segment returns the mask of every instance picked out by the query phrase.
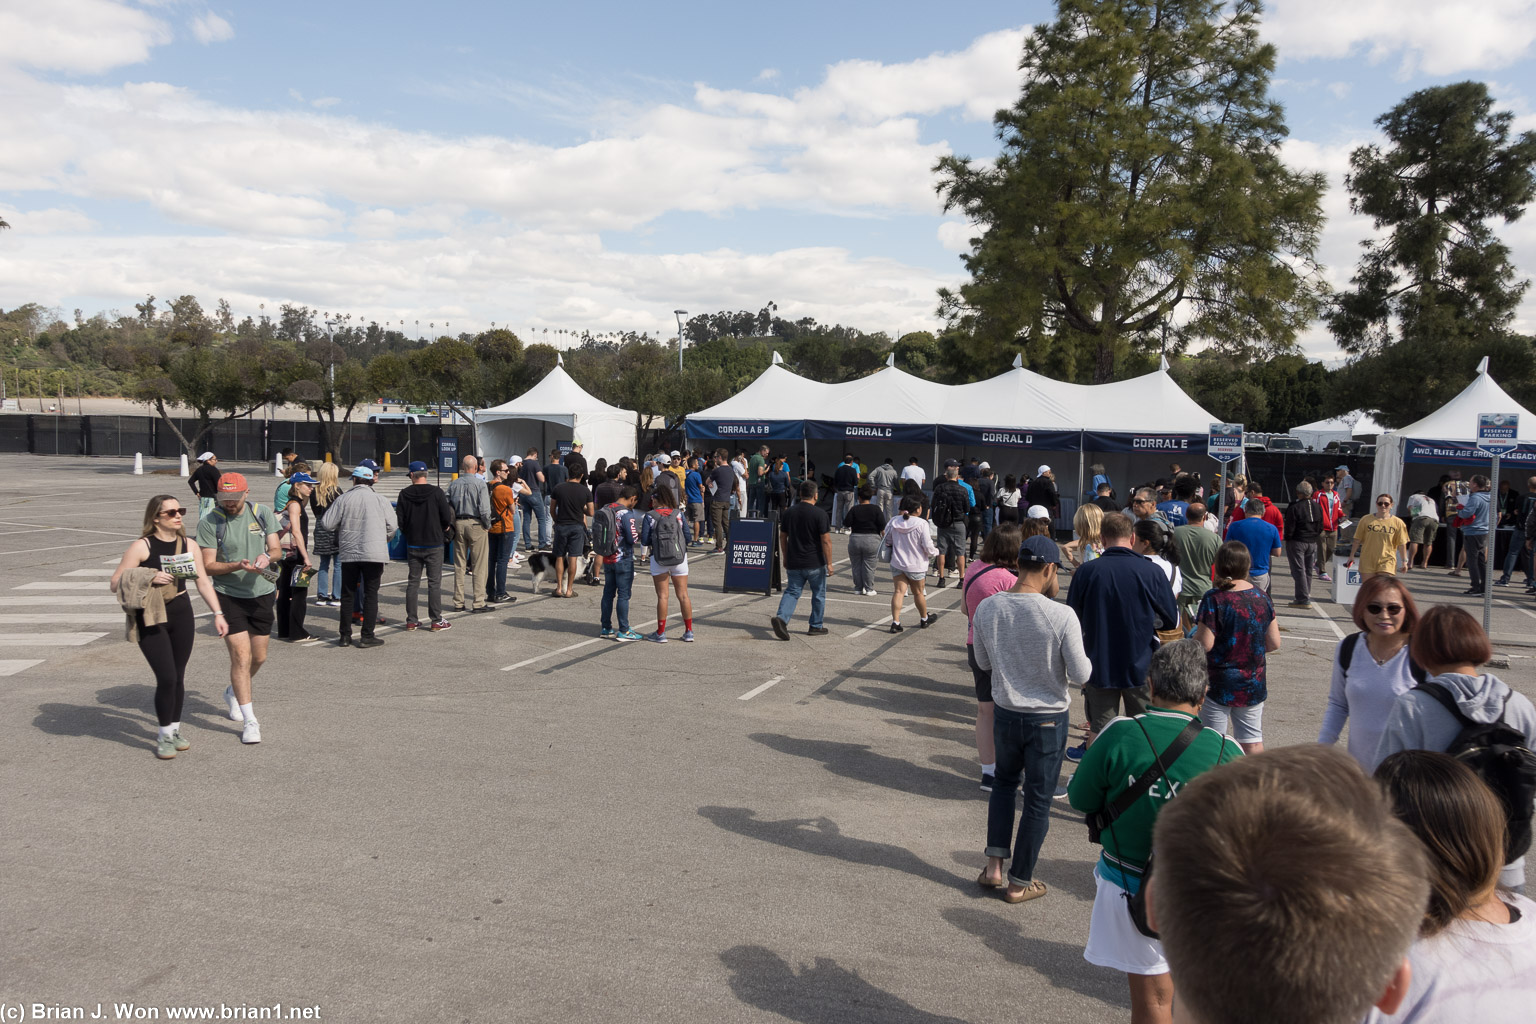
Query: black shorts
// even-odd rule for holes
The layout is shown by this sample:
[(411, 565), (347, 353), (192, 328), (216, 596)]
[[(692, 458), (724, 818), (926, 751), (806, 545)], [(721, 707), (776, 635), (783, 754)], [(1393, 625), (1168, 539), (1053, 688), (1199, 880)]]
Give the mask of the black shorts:
[(556, 523), (551, 551), (552, 557), (578, 557), (584, 554), (587, 541), (586, 527), (581, 523)]
[(992, 671), (980, 668), (975, 658), (973, 645), (967, 644), (966, 649), (968, 663), (973, 673), (976, 697), (979, 702), (992, 703), (994, 699), (992, 689)]
[(229, 634), (248, 633), (253, 636), (270, 636), (275, 619), (274, 609), (275, 594), (269, 593), (255, 598), (241, 598), (223, 594), (219, 594), (220, 606), (224, 612)]

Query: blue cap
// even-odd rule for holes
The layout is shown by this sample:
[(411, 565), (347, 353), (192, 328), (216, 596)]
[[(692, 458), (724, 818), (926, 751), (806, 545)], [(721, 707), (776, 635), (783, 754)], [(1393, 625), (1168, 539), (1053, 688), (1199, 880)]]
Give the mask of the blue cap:
[(375, 480), (375, 475), (372, 469), (364, 465), (360, 465), (352, 472), (352, 477), (356, 479), (371, 480)]
[(368, 468), (370, 471), (377, 472), (380, 468), (378, 463), (374, 460), (370, 458), (366, 458), (360, 461), (359, 465)]
[(426, 472), (430, 469), (426, 462), (417, 460), (410, 463), (408, 467), (408, 472), (413, 474), (420, 472)]
[(310, 484), (317, 484), (319, 481), (314, 477), (303, 471), (299, 471), (292, 474), (287, 480), (290, 485), (303, 483)]
[(1025, 539), (1020, 548), (1018, 560), (1021, 565), (1028, 564), (1038, 565), (1045, 564), (1061, 564), (1060, 551), (1056, 542), (1050, 538), (1036, 535)]

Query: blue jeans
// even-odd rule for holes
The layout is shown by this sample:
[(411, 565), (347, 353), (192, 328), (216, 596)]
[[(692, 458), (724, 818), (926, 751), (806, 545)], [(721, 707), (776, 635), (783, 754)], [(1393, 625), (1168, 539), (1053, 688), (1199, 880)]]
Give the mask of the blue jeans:
[(612, 628), (614, 609), (617, 604), (618, 631), (629, 632), (629, 606), (635, 572), (635, 565), (632, 557), (613, 564), (604, 564), (604, 584), (601, 602), (601, 628), (605, 630)]
[(996, 524), (996, 517), (995, 508), (989, 506), (983, 510), (982, 533), (983, 538), (989, 535)]
[(319, 556), (319, 565), (315, 592), (317, 600), (340, 600), (341, 579), (340, 563), (337, 552)]
[(538, 547), (548, 547), (550, 542), (551, 521), (543, 495), (535, 493), (522, 498), (523, 517), (522, 526), (522, 538), (525, 549), (531, 549), (533, 545), (530, 537), (532, 521), (536, 519), (538, 526)]
[(1531, 560), (1529, 554), (1525, 552), (1524, 545), (1526, 539), (1523, 528), (1518, 527), (1512, 532), (1508, 551), (1503, 565), (1501, 578), (1507, 581), (1515, 569), (1523, 564), (1525, 571), (1527, 583), (1531, 582), (1533, 578)]
[(1036, 713), (1017, 712), (1000, 706), (994, 706), (994, 738), (996, 746), (996, 771), (988, 807), (986, 856), (1009, 858), (1013, 829), (1015, 793), (1023, 779), (1024, 804), (1008, 873), (1009, 882), (1024, 886), (1033, 880), (1033, 874), (1049, 825), (1049, 814), (1064, 757), (1070, 716), (1068, 711)]
[(498, 596), (506, 593), (507, 564), (515, 543), (515, 534), (511, 532), (488, 533), (488, 596)]
[(810, 628), (814, 629), (823, 627), (826, 596), (827, 573), (825, 566), (812, 569), (787, 569), (783, 593), (778, 607), (777, 616), (786, 622), (790, 620), (803, 589), (809, 584), (811, 592)]

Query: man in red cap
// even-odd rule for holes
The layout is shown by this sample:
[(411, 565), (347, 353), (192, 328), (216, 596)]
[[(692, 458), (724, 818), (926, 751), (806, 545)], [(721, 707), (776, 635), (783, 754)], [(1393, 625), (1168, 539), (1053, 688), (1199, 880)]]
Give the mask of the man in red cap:
[(229, 626), (225, 641), (230, 657), (230, 684), (224, 694), (231, 720), (243, 723), (242, 743), (252, 744), (261, 742), (260, 728), (253, 709), (252, 680), (265, 662), (274, 618), (275, 569), (269, 568), (281, 558), (277, 517), (268, 508), (246, 501), (248, 485), (244, 475), (231, 471), (218, 477), (216, 509), (198, 521), (197, 541), (203, 552), (204, 567), (220, 597), (221, 611)]

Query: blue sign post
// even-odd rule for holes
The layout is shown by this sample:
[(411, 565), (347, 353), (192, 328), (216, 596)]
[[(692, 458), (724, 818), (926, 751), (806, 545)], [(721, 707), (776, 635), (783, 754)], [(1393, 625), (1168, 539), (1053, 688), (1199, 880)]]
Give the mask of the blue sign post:
[[(1223, 464), (1223, 478), (1227, 463), (1243, 457), (1244, 424), (1239, 423), (1211, 423), (1209, 429), (1207, 443), (1208, 456)], [(1218, 518), (1221, 522), (1225, 521), (1226, 480), (1222, 478), (1219, 503)]]
[(1492, 590), (1492, 572), (1497, 533), (1497, 517), (1494, 511), (1498, 493), (1500, 457), (1518, 450), (1518, 413), (1479, 413), (1477, 420), (1476, 445), (1479, 451), (1492, 457), (1488, 501), (1486, 506), (1487, 524), (1486, 546), (1483, 555), (1487, 562), (1483, 572), (1483, 627), (1486, 634), (1491, 628)]
[(458, 461), (458, 437), (439, 437), (438, 439), (438, 461), (439, 483), (441, 474), (446, 473), (451, 474), (457, 471)]
[(722, 592), (737, 591), (770, 595), (773, 589), (778, 543), (776, 518), (741, 518), (732, 522), (726, 549)]

